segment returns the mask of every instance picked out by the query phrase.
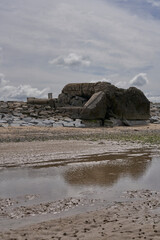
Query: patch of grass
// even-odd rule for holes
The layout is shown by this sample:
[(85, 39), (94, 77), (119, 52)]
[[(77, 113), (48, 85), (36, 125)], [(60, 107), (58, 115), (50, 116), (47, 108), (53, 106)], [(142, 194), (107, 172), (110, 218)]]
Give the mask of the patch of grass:
[(119, 134), (113, 134), (106, 136), (105, 135), (105, 139), (109, 140), (124, 141), (139, 142), (144, 143), (155, 144), (159, 145), (160, 143), (160, 134), (154, 133), (142, 133), (138, 134), (130, 133), (126, 134), (122, 133), (117, 133)]
[[(138, 133), (130, 132), (126, 133), (121, 132), (117, 133), (107, 133), (103, 134), (99, 133), (94, 134), (89, 134), (79, 135), (81, 134), (75, 135), (69, 135), (63, 136), (63, 139), (66, 140), (88, 140), (92, 141), (105, 140), (124, 141), (137, 142), (153, 144), (160, 144), (160, 133), (154, 133), (142, 132)], [(55, 139), (61, 140), (62, 139), (61, 136)]]
[(86, 132), (80, 132), (82, 131), (76, 132), (60, 132), (52, 132), (48, 131), (40, 132), (23, 132), (11, 134), (8, 136), (3, 135), (0, 139), (0, 142), (26, 142), (39, 141), (58, 140), (80, 140), (89, 141), (87, 140), (94, 141), (105, 140), (124, 141), (137, 142), (160, 145), (160, 132), (158, 131), (136, 131), (130, 130), (126, 131), (114, 132), (115, 131), (110, 132), (105, 129), (104, 131), (98, 132)]

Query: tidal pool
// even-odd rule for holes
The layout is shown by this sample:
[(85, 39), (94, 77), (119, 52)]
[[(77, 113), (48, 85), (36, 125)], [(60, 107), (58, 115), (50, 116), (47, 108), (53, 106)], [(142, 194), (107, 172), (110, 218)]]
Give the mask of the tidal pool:
[[(148, 189), (154, 191), (160, 191), (160, 155), (152, 152), (151, 149), (136, 149), (120, 153), (109, 153), (98, 155), (85, 156), (75, 161), (74, 159), (70, 159), (64, 163), (64, 161), (58, 160), (57, 162), (53, 161), (46, 162), (33, 167), (13, 168), (3, 168), (0, 172), (0, 199), (12, 199), (18, 203), (16, 207), (31, 206), (34, 208), (37, 204), (56, 202), (66, 199), (72, 198), (79, 199), (81, 198), (95, 201), (94, 207), (96, 207), (96, 199), (97, 201), (97, 206), (101, 206), (102, 204), (108, 204), (114, 201), (121, 201), (122, 193), (126, 191)], [(3, 226), (6, 222), (12, 226), (11, 221), (16, 219), (13, 219), (4, 214), (4, 217), (0, 217), (0, 225)], [(86, 207), (83, 203), (77, 212), (90, 210), (91, 201), (87, 201)], [(53, 214), (49, 217), (52, 218)], [(30, 219), (29, 222), (33, 222)]]

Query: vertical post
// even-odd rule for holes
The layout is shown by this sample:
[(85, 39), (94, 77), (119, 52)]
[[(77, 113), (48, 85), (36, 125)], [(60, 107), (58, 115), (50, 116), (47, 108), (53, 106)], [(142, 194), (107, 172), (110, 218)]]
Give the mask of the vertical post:
[(52, 93), (48, 93), (48, 99), (52, 99), (53, 97), (52, 98)]

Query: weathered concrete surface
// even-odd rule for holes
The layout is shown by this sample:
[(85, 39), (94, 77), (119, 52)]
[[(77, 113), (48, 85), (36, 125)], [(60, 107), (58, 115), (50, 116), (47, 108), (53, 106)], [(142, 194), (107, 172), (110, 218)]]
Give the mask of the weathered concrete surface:
[(55, 100), (53, 99), (47, 99), (33, 98), (27, 98), (27, 103), (30, 104), (45, 105), (46, 105), (50, 106), (54, 108), (55, 106)]
[(150, 118), (150, 103), (141, 90), (140, 90), (136, 88), (132, 87), (126, 90), (122, 89), (117, 89), (110, 99), (111, 103), (110, 104), (111, 108), (108, 110), (113, 112), (109, 112), (109, 116), (112, 116), (124, 120), (122, 119), (133, 120), (146, 120)]
[(84, 106), (81, 112), (80, 117), (82, 119), (105, 119), (106, 113), (106, 96), (104, 92), (102, 91), (95, 93), (92, 96)]
[(99, 82), (95, 83), (81, 83), (69, 84), (64, 87), (61, 94), (58, 96), (57, 106), (67, 106), (69, 111), (69, 107), (74, 107), (73, 103), (76, 98), (78, 102), (78, 106), (83, 108), (79, 117), (85, 119), (109, 119), (110, 117), (114, 117), (118, 119), (137, 120), (146, 120), (150, 118), (150, 102), (145, 96), (142, 91), (134, 87), (127, 89), (122, 89), (118, 88), (111, 84), (106, 82)]

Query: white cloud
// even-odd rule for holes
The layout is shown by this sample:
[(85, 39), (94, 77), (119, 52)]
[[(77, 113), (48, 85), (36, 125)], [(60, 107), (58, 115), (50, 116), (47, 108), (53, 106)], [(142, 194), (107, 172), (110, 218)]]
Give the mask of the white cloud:
[(127, 88), (128, 87), (128, 83), (125, 81), (120, 81), (115, 84), (117, 86), (115, 87), (122, 88)]
[(145, 73), (140, 73), (138, 74), (134, 77), (134, 78), (129, 81), (124, 81), (126, 80), (116, 82), (110, 79), (104, 78), (103, 78), (99, 80), (92, 80), (89, 82), (94, 83), (99, 81), (102, 82), (109, 82), (115, 85), (116, 87), (121, 88), (129, 88), (130, 86), (143, 87), (143, 86), (148, 84), (149, 82), (147, 76), (147, 74)]
[(2, 73), (0, 73), (0, 87), (4, 87), (8, 82), (9, 81), (5, 80), (5, 75)]
[(149, 101), (154, 103), (158, 102), (156, 103), (160, 103), (160, 96), (152, 96), (148, 97)]
[(101, 78), (103, 79), (97, 80), (99, 79), (95, 80), (91, 80), (90, 83), (102, 82), (106, 82), (111, 83), (111, 79)]
[(158, 94), (153, 95), (152, 93), (148, 92), (144, 94), (146, 95), (146, 96), (150, 101), (151, 102), (157, 103), (155, 102), (160, 103), (160, 95)]
[(145, 73), (139, 73), (139, 74), (134, 77), (134, 78), (130, 80), (130, 84), (133, 86), (142, 87), (145, 85), (147, 85), (149, 81), (148, 82), (147, 74)]
[(88, 67), (89, 66), (91, 62), (90, 61), (87, 57), (82, 56), (75, 53), (70, 53), (70, 54), (64, 57), (63, 56), (59, 56), (59, 57), (54, 59), (48, 62), (51, 64), (54, 64), (66, 67), (67, 65), (67, 67), (71, 66), (69, 67), (80, 66), (84, 66)]
[(20, 85), (16, 87), (17, 86), (12, 86), (10, 83), (10, 81), (6, 80), (4, 74), (0, 73), (0, 100), (26, 100), (27, 97), (45, 97), (47, 89), (39, 90), (37, 88), (33, 88), (29, 85)]

